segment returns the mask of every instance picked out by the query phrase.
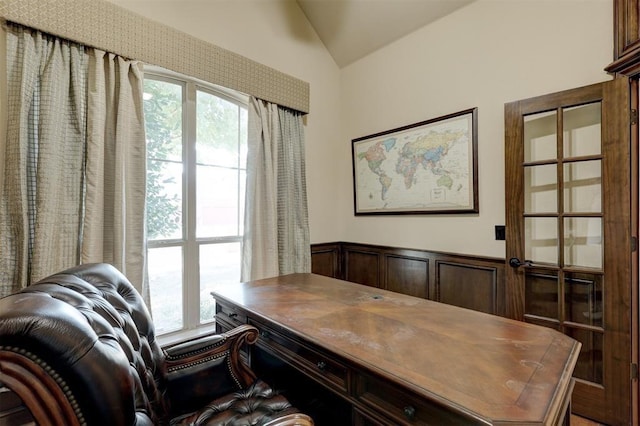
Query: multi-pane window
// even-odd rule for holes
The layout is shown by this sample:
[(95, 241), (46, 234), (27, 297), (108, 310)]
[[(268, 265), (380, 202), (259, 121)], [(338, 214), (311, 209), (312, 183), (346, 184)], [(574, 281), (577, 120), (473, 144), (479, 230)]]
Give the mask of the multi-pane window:
[(158, 334), (193, 328), (212, 321), (214, 317), (214, 302), (209, 292), (213, 283), (238, 282), (240, 277), (241, 247), (243, 218), (247, 128), (246, 98), (186, 79), (148, 73), (145, 77), (144, 101), (147, 143), (147, 229), (149, 285), (152, 312)]

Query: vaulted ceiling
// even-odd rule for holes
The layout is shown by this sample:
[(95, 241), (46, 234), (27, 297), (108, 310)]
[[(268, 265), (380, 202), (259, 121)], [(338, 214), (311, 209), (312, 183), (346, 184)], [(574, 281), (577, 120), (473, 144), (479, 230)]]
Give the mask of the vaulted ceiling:
[(339, 67), (343, 67), (444, 16), (474, 1), (475, 0), (296, 0), (299, 5)]

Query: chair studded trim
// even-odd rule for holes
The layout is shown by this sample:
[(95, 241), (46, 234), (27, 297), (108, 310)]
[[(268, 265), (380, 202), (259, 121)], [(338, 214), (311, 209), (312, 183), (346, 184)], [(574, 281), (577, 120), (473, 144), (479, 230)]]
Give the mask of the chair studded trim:
[(232, 378), (235, 382), (238, 387), (241, 388), (243, 387), (238, 377), (234, 374), (234, 370), (232, 360), (229, 356), (229, 358), (227, 358), (227, 364), (230, 374)]
[(225, 344), (227, 340), (226, 338), (219, 341), (201, 348), (195, 349), (190, 351), (190, 352), (178, 354), (172, 354), (165, 352), (165, 358), (169, 361), (174, 361), (182, 359), (186, 357), (197, 356), (200, 354), (208, 352)]
[[(0, 381), (10, 387), (29, 409), (32, 415), (38, 424), (62, 424), (70, 426), (87, 426), (84, 416), (74, 395), (65, 381), (57, 372), (42, 359), (21, 348), (0, 345)], [(53, 397), (54, 401), (49, 401)]]
[(189, 368), (202, 364), (206, 363), (213, 360), (228, 357), (229, 355), (229, 351), (225, 351), (225, 352), (210, 356), (186, 363), (170, 366), (167, 370), (169, 373)]

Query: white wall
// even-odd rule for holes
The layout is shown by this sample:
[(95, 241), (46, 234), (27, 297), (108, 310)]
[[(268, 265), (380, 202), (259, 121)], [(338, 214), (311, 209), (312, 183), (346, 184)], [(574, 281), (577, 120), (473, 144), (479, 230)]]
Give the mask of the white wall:
[[(505, 243), (494, 241), (494, 224), (504, 224), (504, 136), (503, 109), (506, 102), (611, 79), (602, 69), (612, 60), (612, 0), (480, 0), (382, 49), (343, 69), (339, 70), (295, 3), (284, 0), (199, 0), (110, 0), (121, 6), (309, 82), (311, 89), (311, 104), (306, 126), (307, 172), (311, 234), (311, 242), (347, 241), (503, 257)], [(357, 217), (353, 215), (351, 149), (351, 139), (440, 116), (475, 106), (479, 108), (479, 215), (445, 215)], [(4, 75), (4, 31), (0, 29), (0, 82)], [(6, 102), (0, 100), (0, 114), (4, 118)], [(5, 134), (0, 119), (1, 145)]]
[(312, 243), (341, 240), (342, 236), (336, 223), (340, 218), (341, 211), (336, 211), (334, 203), (337, 178), (340, 174), (334, 156), (334, 148), (340, 140), (340, 71), (295, 2), (283, 0), (219, 0), (215, 1), (179, 0), (152, 1), (144, 0), (109, 0), (112, 2), (149, 18), (180, 30), (310, 83), (310, 113), (306, 118), (306, 164), (311, 236)]
[[(494, 225), (505, 224), (504, 139), (504, 103), (611, 79), (602, 69), (612, 61), (613, 41), (613, 7), (611, 0), (479, 0), (343, 69), (341, 75), (342, 119), (342, 139), (333, 156), (339, 163), (337, 169), (344, 184), (338, 191), (341, 222), (341, 239), (347, 241), (500, 257), (504, 256), (504, 242), (494, 240)], [(355, 217), (353, 213), (351, 165), (351, 139), (372, 134), (463, 110), (478, 106), (479, 186), (479, 215), (443, 215)]]

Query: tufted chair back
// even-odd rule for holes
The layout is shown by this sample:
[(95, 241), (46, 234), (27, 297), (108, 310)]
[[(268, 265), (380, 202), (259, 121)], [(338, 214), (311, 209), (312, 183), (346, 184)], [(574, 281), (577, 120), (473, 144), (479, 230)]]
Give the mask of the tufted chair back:
[[(80, 266), (49, 277), (13, 295), (0, 299), (0, 351), (17, 359), (16, 365), (32, 370), (36, 378), (46, 372), (49, 379), (55, 381), (74, 413), (65, 415), (77, 418), (79, 424), (148, 425), (166, 423), (169, 409), (165, 404), (166, 379), (164, 355), (156, 340), (150, 315), (139, 294), (118, 270), (106, 263)], [(12, 378), (11, 373), (3, 369), (3, 380), (10, 386)]]
[(242, 360), (241, 346), (257, 342), (259, 330), (245, 323), (225, 333), (206, 335), (163, 348), (158, 345), (150, 315), (142, 299), (124, 275), (109, 264), (89, 264), (75, 267), (46, 278), (16, 293), (0, 299), (0, 382), (19, 396), (33, 418), (41, 426), (53, 425), (76, 426), (88, 425), (131, 426), (164, 425), (179, 426), (286, 425), (313, 426), (313, 420), (293, 407), (285, 397), (258, 378)]

